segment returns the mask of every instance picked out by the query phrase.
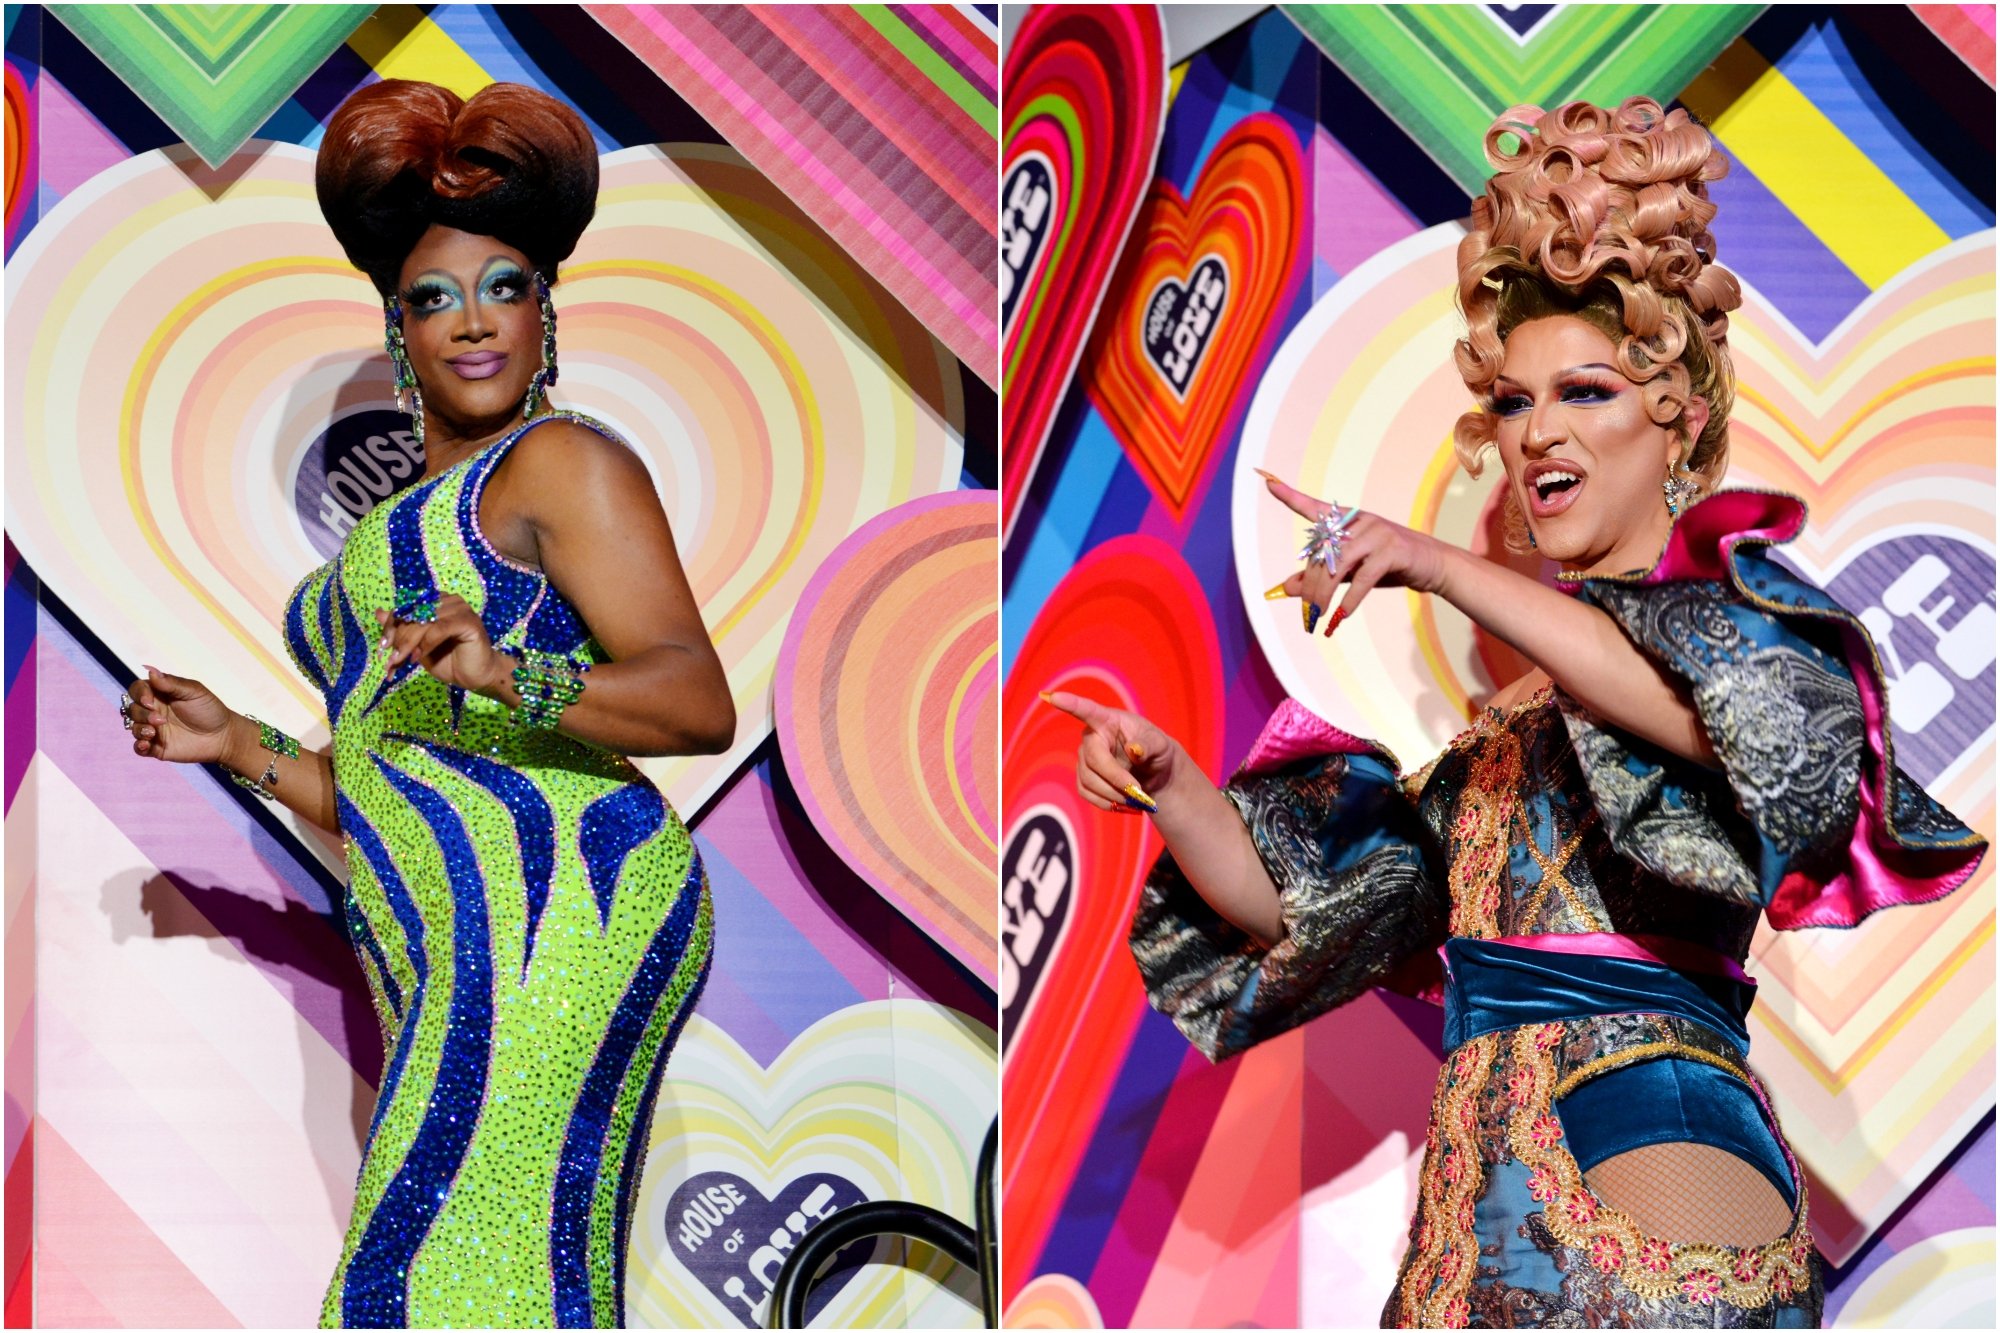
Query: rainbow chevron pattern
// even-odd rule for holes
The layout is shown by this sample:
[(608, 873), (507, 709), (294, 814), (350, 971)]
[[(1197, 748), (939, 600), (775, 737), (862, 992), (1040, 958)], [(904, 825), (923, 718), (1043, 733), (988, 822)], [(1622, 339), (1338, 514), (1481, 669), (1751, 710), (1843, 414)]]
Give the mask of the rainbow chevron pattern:
[[(1949, 7), (1949, 18), (1892, 7), (1635, 12), (1663, 25), (1624, 53), (1599, 40), (1634, 10), (1501, 5), (1267, 11), (1177, 67), (1155, 186), (1192, 199), (1202, 166), (1246, 120), (1280, 117), (1303, 145), (1310, 276), (1296, 300), (1269, 315), (1277, 350), (1247, 377), (1186, 501), (1161, 483), (1160, 451), (1121, 427), (1100, 368), (1079, 369), (1003, 557), (1003, 977), (1007, 1190), (1005, 1294), (1009, 1327), (1372, 1325), (1393, 1280), (1415, 1187), (1441, 1033), (1438, 1010), (1382, 991), (1221, 1066), (1209, 1066), (1141, 997), (1123, 937), (1138, 879), (1160, 846), (1141, 822), (1098, 814), (1073, 795), (1074, 727), (1034, 701), (1051, 684), (1151, 712), (1215, 775), (1228, 771), (1286, 692), (1418, 765), (1463, 725), (1468, 705), (1523, 669), (1510, 650), (1414, 596), (1376, 594), (1333, 643), (1300, 635), (1295, 607), (1259, 595), (1296, 566), (1297, 526), (1264, 499), (1252, 465), (1484, 550), (1492, 489), (1457, 470), (1448, 438), (1464, 392), (1450, 366), (1452, 256), (1471, 172), (1485, 123), (1448, 145), (1445, 125), (1487, 101), (1591, 90), (1603, 69), (1687, 105), (1711, 125), (1735, 169), (1715, 187), (1719, 252), (1749, 293), (1730, 331), (1741, 375), (1730, 480), (1804, 494), (1814, 518), (1787, 558), (1854, 608), (1874, 607), (1898, 658), (1897, 749), (1941, 798), (1990, 836), (1993, 815), (1994, 373), (1993, 89), (1974, 34), (1991, 34), (1991, 7)], [(1814, 1230), (1829, 1266), (1829, 1323), (1982, 1325), (1993, 1318), (1993, 874), (1940, 905), (1882, 915), (1859, 930), (1758, 938), (1754, 1060), (1814, 1181)], [(1193, 286), (1202, 246), (1178, 244), (1185, 270), (1159, 275)]]
[(1523, 104), (1553, 106), (1574, 99), (1615, 102), (1641, 93), (1666, 102), (1753, 20), (1762, 5), (1542, 5), (1525, 31), (1478, 6), (1283, 5), (1284, 12), (1349, 76), (1385, 109), (1465, 191), (1476, 193), (1490, 172), (1481, 147), (1487, 129), (1508, 107)]
[(50, 5), (50, 10), (214, 168), (228, 159), (371, 14), (372, 5)]
[[(970, 1218), (974, 1157), (992, 1116), (997, 1057), (990, 939), (945, 930), (880, 876), (879, 843), (921, 848), (926, 872), (995, 836), (998, 768), (973, 731), (994, 713), (993, 593), (965, 626), (902, 623), (910, 590), (962, 592), (965, 549), (932, 550), (899, 523), (932, 508), (985, 513), (988, 570), (995, 557), (996, 398), (896, 292), (599, 21), (578, 9), (485, 5), (379, 7), (259, 112), (248, 147), (214, 166), (59, 17), (35, 5), (7, 8), (9, 491), (6, 556), (7, 1324), (288, 1327), (310, 1322), (337, 1256), (383, 1052), (342, 922), (338, 847), (201, 769), (141, 768), (114, 716), (119, 686), (153, 660), (322, 745), (326, 726), (283, 654), (275, 617), (296, 577), (326, 558), (353, 517), (413, 470), (380, 350), (379, 303), (334, 247), (313, 202), (312, 151), (339, 101), (377, 77), (426, 77), (468, 94), (497, 79), (533, 83), (577, 106), (604, 154), (598, 216), (563, 277), (563, 405), (593, 410), (636, 445), (661, 491), (689, 575), (738, 694), (739, 744), (721, 758), (645, 762), (690, 825), (716, 895), (717, 951), (707, 990), (670, 1070), (652, 1133), (686, 1150), (655, 1155), (640, 1186), (627, 1291), (635, 1323), (761, 1327), (773, 1234), (864, 1198), (907, 1197)], [(780, 659), (811, 587), (881, 572), (876, 629), (931, 636), (932, 658), (899, 678), (823, 673), (849, 722), (795, 760), (777, 742)], [(977, 1290), (958, 1277), (875, 1265), (829, 1284), (822, 1312), (834, 1322), (954, 1327), (978, 1322)], [(882, 797), (843, 809), (853, 779), (897, 783), (874, 736), (928, 718), (959, 802), (912, 809)], [(859, 535), (887, 529), (917, 543), (875, 550)]]

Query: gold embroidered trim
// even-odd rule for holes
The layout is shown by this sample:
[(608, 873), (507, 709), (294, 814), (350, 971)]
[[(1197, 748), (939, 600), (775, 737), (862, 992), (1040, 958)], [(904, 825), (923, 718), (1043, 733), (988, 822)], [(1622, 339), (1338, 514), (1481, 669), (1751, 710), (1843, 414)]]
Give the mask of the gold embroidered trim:
[[(1719, 1299), (1738, 1308), (1755, 1309), (1807, 1290), (1811, 1283), (1812, 1244), (1806, 1220), (1808, 1211), (1805, 1181), (1800, 1174), (1792, 1227), (1786, 1235), (1763, 1246), (1745, 1248), (1666, 1240), (1646, 1234), (1629, 1215), (1605, 1204), (1591, 1192), (1573, 1155), (1563, 1146), (1560, 1122), (1549, 1110), (1557, 1094), (1554, 1051), (1566, 1032), (1561, 1022), (1519, 1028), (1513, 1035), (1512, 1053), (1516, 1068), (1508, 1089), (1515, 1106), (1508, 1123), (1508, 1142), (1516, 1158), (1530, 1168), (1529, 1194), (1543, 1205), (1545, 1223), (1559, 1242), (1580, 1251), (1598, 1271), (1614, 1275), (1642, 1299), (1657, 1300), (1678, 1297), (1706, 1306)], [(1572, 1087), (1583, 1075), (1634, 1062), (1650, 1052), (1704, 1060), (1748, 1080), (1748, 1075), (1720, 1058), (1675, 1041), (1636, 1047), (1589, 1063), (1561, 1082)]]
[(1573, 1070), (1557, 1083), (1551, 1095), (1551, 1101), (1560, 1100), (1589, 1079), (1603, 1073), (1648, 1059), (1663, 1056), (1672, 1056), (1706, 1063), (1740, 1078), (1745, 1074), (1742, 1067), (1708, 1051), (1671, 1039), (1665, 1041), (1642, 1044), (1595, 1059)]
[(1531, 926), (1538, 921), (1551, 888), (1559, 891), (1570, 908), (1581, 920), (1607, 930), (1611, 924), (1584, 902), (1566, 875), (1568, 863), (1580, 848), (1586, 835), (1599, 818), (1594, 806), (1586, 811), (1568, 839), (1554, 847), (1552, 856), (1544, 856), (1531, 833), (1526, 842), (1527, 849), (1541, 871), (1541, 879), (1521, 919)]
[(1399, 1322), (1406, 1327), (1464, 1327), (1471, 1315), (1466, 1294), (1478, 1271), (1479, 1243), (1474, 1225), (1476, 1201), (1483, 1188), (1485, 1169), (1479, 1140), (1478, 1106), (1499, 1050), (1500, 1034), (1487, 1034), (1460, 1045), (1442, 1072), (1430, 1120), (1437, 1137), (1424, 1159), (1420, 1184), (1419, 1227), (1400, 1288)]

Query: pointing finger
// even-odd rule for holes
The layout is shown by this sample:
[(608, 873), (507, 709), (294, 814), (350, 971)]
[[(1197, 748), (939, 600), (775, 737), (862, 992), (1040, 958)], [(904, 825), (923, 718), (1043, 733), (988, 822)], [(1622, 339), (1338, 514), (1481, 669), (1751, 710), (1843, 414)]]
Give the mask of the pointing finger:
[(1107, 728), (1113, 722), (1113, 710), (1091, 699), (1065, 691), (1042, 691), (1039, 697), (1051, 706), (1076, 718), (1087, 726), (1097, 729)]
[(1270, 493), (1300, 516), (1309, 520), (1316, 520), (1333, 507), (1326, 502), (1307, 494), (1274, 476), (1260, 471), (1265, 478)]

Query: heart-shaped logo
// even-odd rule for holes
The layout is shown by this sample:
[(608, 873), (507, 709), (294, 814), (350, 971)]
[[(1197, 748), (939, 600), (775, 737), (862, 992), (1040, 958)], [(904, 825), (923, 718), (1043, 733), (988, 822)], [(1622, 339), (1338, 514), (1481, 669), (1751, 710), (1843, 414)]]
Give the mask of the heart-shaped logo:
[(1295, 135), (1280, 116), (1262, 111), (1243, 118), (1223, 135), (1204, 166), (1189, 200), (1166, 180), (1156, 180), (1082, 369), (1087, 391), (1150, 486), (1177, 517), (1188, 511), (1215, 447), (1227, 439), (1248, 403), (1245, 386), (1256, 382), (1307, 269), (1303, 159)]
[[(924, 1000), (890, 1000), (859, 1003), (833, 1012), (802, 1032), (765, 1069), (716, 1024), (697, 1014), (680, 1037), (661, 1085), (633, 1222), (626, 1294), (627, 1313), (634, 1326), (678, 1328), (746, 1325), (764, 1304), (783, 1258), (809, 1227), (864, 1199), (896, 1199), (930, 1206), (972, 1225), (976, 1158), (996, 1106), (995, 1033), (964, 1013)], [(868, 1264), (829, 1284), (817, 1317), (829, 1327), (950, 1327), (978, 1323), (977, 1285), (939, 1254), (915, 1275), (898, 1264)], [(868, 1254), (871, 1246), (861, 1242), (840, 1253), (848, 1260)]]
[(1044, 804), (1022, 811), (1008, 837), (1001, 864), (1001, 942), (999, 1001), (1002, 1007), (1003, 1050), (1031, 1012), (1038, 983), (1061, 944), (1070, 921), (1076, 872), (1075, 838), (1063, 808)]
[(1058, 227), (1060, 202), (1056, 190), (1055, 169), (1042, 151), (1026, 151), (1010, 164), (1002, 185), (1001, 251), (1000, 284), (1003, 334), (1010, 328), (1021, 298), (1037, 277), (1037, 264), (1046, 250), (1049, 237)]
[(1046, 237), (1030, 244), (1018, 228), (1004, 238), (1003, 269), (1016, 248), (1021, 250), (1016, 289), (1005, 312), (1003, 358), (1002, 526), (1009, 532), (1145, 191), (1163, 124), (1167, 81), (1161, 21), (1156, 7), (1147, 5), (1031, 6), (1008, 47), (1004, 77), (1008, 115), (1001, 164), (1009, 201), (1016, 182), (1034, 183), (1036, 168), (1016, 165), (1039, 157), (1051, 198)]
[(1861, 619), (1874, 641), (1888, 687), (1897, 763), (1913, 778), (1928, 787), (1960, 763), (1987, 755), (1992, 740), (1996, 654), (1995, 561), (1992, 553), (1940, 531), (1891, 535), (1851, 554), (1834, 576), (1817, 578), (1780, 547), (1773, 556), (1819, 584)]
[(1485, 135), (1492, 122), (1511, 106), (1527, 104), (1551, 108), (1581, 97), (1612, 101), (1645, 94), (1666, 105), (1765, 9), (1760, 5), (1561, 5), (1522, 32), (1487, 5), (1418, 6), (1414, 5), (1285, 5), (1285, 13), (1469, 194), (1480, 194), (1492, 170), (1482, 154)]
[[(122, 659), (201, 679), (232, 705), (308, 734), (323, 702), (287, 660), (279, 624), (289, 590), (326, 556), (328, 537), (412, 468), (382, 349), (382, 307), (368, 282), (348, 265), (318, 213), (311, 151), (263, 143), (212, 173), (182, 147), (134, 156), (64, 198), (26, 237), (8, 265), (8, 321), (24, 335), (6, 340), (8, 533), (38, 573)], [(560, 277), (562, 406), (588, 411), (620, 433), (649, 467), (736, 699), (738, 737), (723, 756), (641, 760), (640, 764), (690, 816), (770, 735), (772, 676), (785, 629), (811, 576), (849, 532), (903, 501), (958, 487), (965, 429), (957, 359), (762, 176), (727, 147), (679, 145), (625, 149), (604, 158), (598, 214)], [(132, 217), (162, 219), (135, 232)]]
[[(766, 1198), (754, 1184), (729, 1171), (711, 1171), (692, 1176), (675, 1189), (666, 1206), (665, 1228), (674, 1241), (673, 1256), (699, 1278), (718, 1302), (727, 1305), (747, 1329), (768, 1327), (769, 1304), (783, 1261), (813, 1227), (838, 1211), (865, 1201), (865, 1196), (846, 1178), (826, 1172), (812, 1172), (788, 1182), (775, 1198)], [(853, 1278), (872, 1252), (873, 1242), (863, 1240), (842, 1248), (810, 1289), (806, 1309), (808, 1322), (824, 1310)]]
[[(1806, 498), (1813, 515), (1800, 539), (1777, 550), (1874, 626), (1886, 673), (1910, 710), (1895, 709), (1899, 756), (1961, 820), (1990, 832), (1994, 800), (1985, 755), (1992, 731), (1992, 571), (1994, 415), (1993, 234), (1985, 231), (1941, 247), (1873, 293), (1821, 343), (1810, 343), (1748, 282), (1729, 334), (1738, 379), (1727, 484), (1788, 491)], [(1412, 770), (1465, 725), (1469, 707), (1502, 683), (1487, 674), (1488, 651), (1468, 621), (1423, 596), (1374, 593), (1332, 641), (1301, 635), (1292, 603), (1263, 603), (1261, 590), (1296, 570), (1302, 525), (1275, 503), (1250, 468), (1263, 467), (1320, 497), (1369, 510), (1472, 548), (1499, 481), (1497, 461), (1476, 481), (1459, 468), (1449, 436), (1468, 401), (1449, 354), (1463, 326), (1452, 305), (1460, 227), (1448, 224), (1414, 235), (1359, 264), (1313, 306), (1274, 356), (1244, 425), (1230, 513), (1238, 590), (1264, 654), (1287, 692), (1339, 728), (1386, 742)], [(1920, 912), (1884, 913), (1855, 931), (1760, 939), (1755, 949), (1765, 996), (1754, 1021), (1779, 1030), (1760, 1046), (1760, 1070), (1802, 1114), (1786, 1118), (1793, 1145), (1838, 1206), (1815, 1218), (1816, 1239), (1835, 1262), (1844, 1261), (1927, 1174), (1941, 1140), (1909, 1114), (1908, 1089), (1924, 1088), (1928, 1124), (1969, 1122), (1992, 1105), (1991, 1082), (1979, 1073), (1991, 1033), (1971, 1024), (1990, 922), (1993, 876), (1988, 868), (1950, 899)]]
[(1195, 264), (1191, 277), (1186, 282), (1170, 277), (1160, 279), (1146, 303), (1142, 333), (1145, 355), (1177, 398), (1184, 400), (1191, 380), (1218, 327), (1228, 295), (1229, 281), (1227, 264), (1220, 256), (1206, 255)]

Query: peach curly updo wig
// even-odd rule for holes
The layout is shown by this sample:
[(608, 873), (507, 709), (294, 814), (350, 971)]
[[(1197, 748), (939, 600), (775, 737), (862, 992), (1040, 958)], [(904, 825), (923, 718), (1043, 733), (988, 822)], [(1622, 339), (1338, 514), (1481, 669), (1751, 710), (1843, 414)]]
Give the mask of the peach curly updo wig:
[(395, 291), (402, 263), (432, 223), (498, 239), (523, 253), (551, 284), (594, 214), (599, 175), (598, 150), (589, 130), (574, 109), (536, 89), (512, 83), (492, 83), (467, 100), (433, 83), (390, 79), (359, 89), (345, 101), (328, 124), (316, 165), (316, 189), (322, 212), (350, 260), (386, 298)]
[[(1473, 205), (1469, 232), (1458, 248), (1458, 293), (1468, 332), (1455, 347), (1455, 363), (1467, 387), (1483, 404), (1489, 399), (1512, 329), (1532, 319), (1568, 314), (1594, 325), (1614, 343), (1619, 371), (1641, 388), (1651, 419), (1686, 436), (1683, 414), (1692, 397), (1706, 399), (1710, 414), (1698, 437), (1686, 440), (1681, 460), (1705, 493), (1714, 489), (1726, 465), (1734, 377), (1726, 342), (1728, 313), (1742, 304), (1736, 277), (1714, 262), (1715, 245), (1708, 227), (1717, 210), (1706, 189), (1728, 169), (1709, 134), (1682, 110), (1666, 112), (1653, 99), (1635, 96), (1613, 110), (1575, 101), (1548, 112), (1534, 106), (1511, 107), (1487, 131), (1484, 152), (1497, 171)], [(1453, 436), (1460, 462), (1476, 477), (1499, 424), (1491, 411), (1474, 410), (1459, 418)]]

